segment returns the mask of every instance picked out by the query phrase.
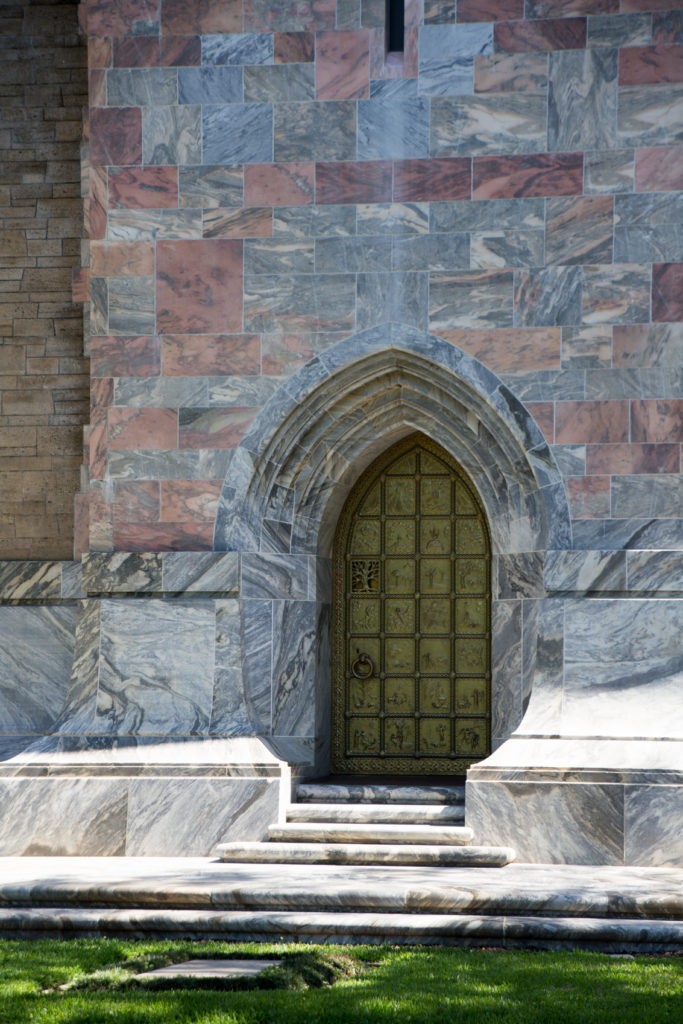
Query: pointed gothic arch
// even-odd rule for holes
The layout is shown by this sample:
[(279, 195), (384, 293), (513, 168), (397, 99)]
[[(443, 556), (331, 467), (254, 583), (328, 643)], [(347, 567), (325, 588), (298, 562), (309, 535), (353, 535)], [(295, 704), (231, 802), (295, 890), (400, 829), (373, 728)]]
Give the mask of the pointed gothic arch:
[(337, 516), (356, 479), (376, 456), (400, 439), (417, 430), (439, 443), (461, 464), (476, 485), (491, 524), (494, 554), (505, 554), (571, 547), (571, 526), (563, 483), (549, 447), (528, 410), (493, 373), (454, 345), (417, 329), (389, 324), (367, 330), (335, 344), (292, 376), (266, 404), (236, 451), (221, 495), (215, 533), (215, 549), (329, 556)]

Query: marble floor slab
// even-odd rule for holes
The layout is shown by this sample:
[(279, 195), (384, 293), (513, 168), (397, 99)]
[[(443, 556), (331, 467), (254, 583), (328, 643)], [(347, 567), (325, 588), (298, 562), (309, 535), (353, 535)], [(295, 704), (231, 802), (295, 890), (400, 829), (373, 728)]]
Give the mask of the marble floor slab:
[(70, 905), (124, 907), (270, 910), (359, 910), (395, 913), (507, 914), (573, 917), (661, 919), (683, 921), (683, 869), (670, 868), (513, 864), (498, 869), (410, 866), (288, 865), (244, 863), (225, 864), (211, 858), (141, 857), (4, 857), (0, 859), (0, 908)]
[(539, 948), (583, 948), (609, 953), (674, 953), (683, 948), (683, 871), (674, 869), (512, 865), (492, 873), (484, 868), (366, 867), (293, 865), (223, 864), (204, 858), (0, 858), (0, 936), (17, 938), (97, 936), (162, 937), (248, 941), (346, 942)]

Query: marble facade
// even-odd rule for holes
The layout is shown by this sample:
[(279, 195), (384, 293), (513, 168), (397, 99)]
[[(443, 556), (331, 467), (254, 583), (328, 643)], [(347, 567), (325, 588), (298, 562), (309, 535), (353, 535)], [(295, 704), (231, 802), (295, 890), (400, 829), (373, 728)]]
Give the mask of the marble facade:
[(79, 8), (89, 47), (90, 100), (84, 162), (87, 255), (79, 277), (89, 335), (92, 413), (86, 433), (87, 480), (78, 501), (80, 547), (75, 562), (4, 562), (0, 567), (0, 849), (3, 853), (204, 854), (222, 840), (262, 838), (298, 776), (326, 775), (329, 767), (331, 550), (337, 518), (359, 474), (391, 444), (417, 431), (439, 442), (465, 469), (482, 498), (493, 544), (492, 755), (468, 772), (467, 819), (479, 842), (515, 846), (521, 861), (665, 866), (683, 864), (682, 797), (683, 439), (683, 228), (683, 16), (652, 0), (420, 0), (407, 3), (404, 54), (384, 55), (384, 3), (361, 0), (268, 3), (263, 0), (89, 0)]

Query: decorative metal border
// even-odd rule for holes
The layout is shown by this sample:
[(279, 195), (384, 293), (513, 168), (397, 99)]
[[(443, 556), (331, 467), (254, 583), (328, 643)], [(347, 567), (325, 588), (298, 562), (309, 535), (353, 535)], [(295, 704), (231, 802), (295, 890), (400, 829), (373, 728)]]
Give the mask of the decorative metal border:
[[(414, 433), (391, 447), (375, 460), (363, 473), (348, 496), (339, 518), (335, 534), (333, 552), (332, 615), (331, 771), (341, 774), (396, 774), (449, 776), (464, 774), (470, 766), (489, 755), (491, 740), (491, 562), (491, 540), (486, 514), (475, 488), (467, 473), (442, 446), (420, 433)], [(397, 459), (417, 448), (424, 450), (446, 463), (454, 475), (460, 478), (475, 503), (485, 535), (488, 584), (487, 619), (486, 625), (488, 636), (487, 708), (488, 731), (486, 752), (471, 758), (443, 757), (348, 757), (346, 753), (344, 712), (345, 692), (346, 635), (347, 631), (345, 573), (346, 551), (353, 518), (362, 500), (384, 470)]]

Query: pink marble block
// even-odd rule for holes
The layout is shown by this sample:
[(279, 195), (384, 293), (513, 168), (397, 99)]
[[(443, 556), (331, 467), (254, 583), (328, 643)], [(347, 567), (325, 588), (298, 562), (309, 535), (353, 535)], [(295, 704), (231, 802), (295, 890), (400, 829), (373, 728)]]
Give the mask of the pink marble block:
[(240, 332), (242, 328), (242, 242), (230, 239), (207, 239), (203, 240), (165, 240), (157, 243), (157, 330), (161, 333), (205, 333)]
[(494, 50), (498, 53), (505, 52), (509, 53), (584, 49), (586, 44), (586, 17), (559, 19), (520, 20), (500, 22), (494, 25)]
[(113, 61), (115, 67), (130, 67), (199, 66), (201, 62), (201, 40), (198, 35), (156, 37), (152, 36), (134, 36), (114, 40)]
[(111, 38), (100, 38), (92, 36), (88, 41), (88, 67), (91, 69), (103, 69), (111, 66), (113, 49)]
[(526, 16), (533, 19), (542, 18), (565, 18), (577, 15), (587, 15), (614, 14), (619, 12), (619, 0), (527, 0), (526, 9)]
[(153, 209), (158, 208), (178, 208), (178, 168), (173, 166), (150, 166), (144, 167), (110, 168), (108, 175), (108, 198), (109, 208)]
[(648, 147), (635, 151), (635, 183), (636, 191), (676, 191), (683, 190), (683, 146), (674, 146), (670, 147)]
[(165, 522), (179, 522), (213, 524), (222, 487), (222, 481), (172, 480), (163, 480), (161, 486), (160, 521)]
[(610, 516), (610, 476), (598, 477), (569, 478), (566, 483), (571, 516), (576, 519), (605, 518)]
[(639, 442), (669, 442), (679, 444), (683, 441), (683, 399), (645, 399), (633, 401), (632, 406), (632, 440)]
[(528, 197), (545, 197), (581, 194), (583, 189), (583, 153), (569, 153), (546, 154), (541, 153), (515, 156), (475, 157), (473, 161), (473, 199), (494, 199)]
[(369, 95), (370, 67), (370, 36), (366, 28), (317, 33), (315, 49), (316, 59), (316, 98), (322, 100), (366, 99)]
[(118, 523), (113, 530), (113, 548), (117, 551), (207, 551), (212, 550), (214, 525), (190, 522), (149, 524), (143, 523)]
[(622, 48), (619, 53), (619, 85), (624, 86), (657, 84), (683, 82), (683, 45), (663, 45)]
[(161, 346), (163, 373), (168, 376), (259, 375), (260, 366), (260, 336), (255, 334), (217, 335), (169, 335), (161, 337)]
[(468, 22), (491, 22), (516, 20), (524, 17), (524, 0), (457, 0), (457, 22), (463, 23)]
[(440, 336), (472, 355), (495, 373), (541, 370), (555, 370), (560, 368), (561, 344), (561, 329), (557, 327), (535, 327), (522, 329), (509, 328), (474, 330), (460, 329), (440, 331)]
[(527, 402), (526, 407), (549, 444), (554, 443), (555, 425), (555, 407), (553, 402)]
[(629, 400), (591, 400), (561, 401), (556, 403), (555, 418), (555, 441), (559, 444), (612, 443), (621, 443), (629, 441)]
[(105, 475), (107, 466), (107, 413), (113, 401), (113, 380), (109, 378), (92, 378), (90, 389), (90, 423), (88, 430), (89, 475), (91, 480), (103, 480)]
[(390, 202), (392, 197), (392, 163), (388, 161), (349, 162), (320, 163), (316, 164), (316, 201), (320, 204), (340, 204)]
[(597, 475), (624, 475), (666, 473), (678, 473), (680, 469), (680, 445), (673, 443), (654, 444), (650, 443), (630, 443), (632, 444), (588, 445), (586, 449), (586, 474), (590, 476)]
[(163, 0), (161, 11), (161, 29), (163, 34), (190, 34), (196, 32), (201, 34), (220, 33), (240, 33), (243, 29), (243, 0)]
[(109, 0), (89, 0), (81, 5), (85, 20), (85, 27), (88, 35), (97, 36), (122, 36), (130, 33), (132, 21), (157, 21), (162, 0), (116, 0), (116, 4)]
[(683, 321), (683, 263), (658, 263), (652, 265), (652, 321), (657, 322), (674, 322)]
[(620, 4), (619, 9), (620, 13), (645, 13), (661, 11), (670, 11), (674, 6), (670, 0), (620, 0)]
[(246, 166), (244, 172), (244, 189), (245, 205), (249, 207), (272, 206), (297, 206), (312, 203), (315, 185), (315, 165), (311, 163), (285, 163), (283, 164), (255, 164)]
[(395, 202), (404, 202), (460, 200), (470, 199), (471, 190), (471, 160), (467, 158), (419, 159), (395, 161), (394, 168), (393, 198)]
[(301, 63), (310, 63), (314, 60), (315, 52), (315, 35), (310, 32), (274, 32), (274, 64)]
[(178, 448), (178, 413), (175, 409), (114, 407), (109, 409), (107, 414), (108, 428), (108, 445), (110, 450), (172, 450)]
[(101, 166), (89, 166), (87, 170), (87, 181), (88, 189), (84, 201), (84, 227), (87, 235), (91, 240), (105, 238), (107, 226), (107, 196), (106, 169)]
[(142, 160), (142, 121), (140, 108), (134, 107), (114, 108), (91, 108), (89, 119), (90, 159), (94, 164), (111, 165), (121, 165), (140, 164)]
[(154, 243), (145, 241), (137, 242), (108, 242), (92, 241), (90, 245), (90, 270), (93, 277), (126, 276), (147, 276), (154, 274)]

